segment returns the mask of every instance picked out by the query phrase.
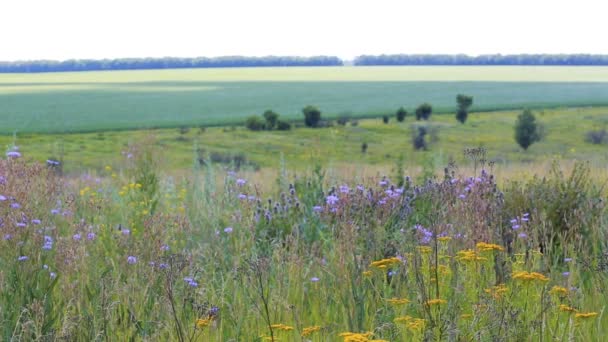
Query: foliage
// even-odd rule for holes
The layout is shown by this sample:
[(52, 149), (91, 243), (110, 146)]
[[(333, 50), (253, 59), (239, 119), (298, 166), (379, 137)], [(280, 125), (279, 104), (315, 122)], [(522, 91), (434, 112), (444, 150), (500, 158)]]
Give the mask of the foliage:
[(266, 127), (264, 122), (259, 116), (255, 115), (247, 118), (245, 125), (249, 130), (256, 131), (260, 131), (264, 129)]
[(460, 122), (464, 124), (467, 119), (468, 115), (468, 111), (470, 107), (473, 103), (473, 98), (474, 97), (461, 94), (458, 94), (456, 98), (458, 109), (456, 115), (456, 119)]
[(429, 54), (407, 55), (402, 54), (398, 55), (364, 55), (356, 57), (353, 64), (357, 66), (372, 65), (608, 65), (608, 55), (574, 54), (561, 54), (557, 55), (545, 54), (480, 55), (479, 56), (436, 54)]
[(587, 132), (585, 136), (585, 140), (586, 142), (598, 145), (608, 143), (608, 133), (605, 128), (600, 130), (591, 130)]
[(427, 120), (429, 119), (431, 114), (432, 114), (432, 107), (431, 105), (427, 103), (423, 103), (417, 107), (415, 112), (416, 118), (416, 120)]
[(515, 127), (515, 140), (524, 150), (528, 149), (530, 145), (540, 140), (541, 137), (538, 130), (538, 125), (537, 125), (535, 116), (533, 115), (531, 111), (526, 109), (523, 113), (518, 116), (517, 121)]
[(304, 116), (304, 121), (306, 126), (309, 127), (318, 127), (321, 119), (321, 111), (317, 108), (313, 106), (309, 105), (302, 109), (302, 112)]
[(265, 129), (270, 130), (272, 130), (276, 128), (279, 115), (271, 110), (266, 110), (263, 114), (263, 116), (266, 121), (265, 125)]
[(382, 118), (382, 120), (384, 124), (388, 124), (390, 119), (388, 115), (384, 115)]
[(277, 123), (277, 130), (282, 131), (292, 130), (291, 129), (291, 125), (289, 122), (281, 120), (278, 120)]
[(398, 122), (402, 122), (404, 121), (407, 114), (407, 111), (402, 107), (401, 107), (397, 110), (396, 114), (396, 118)]

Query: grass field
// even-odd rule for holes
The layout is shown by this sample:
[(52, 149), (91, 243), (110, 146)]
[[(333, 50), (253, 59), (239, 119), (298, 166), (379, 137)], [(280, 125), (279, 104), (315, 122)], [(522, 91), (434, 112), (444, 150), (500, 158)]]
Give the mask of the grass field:
[(525, 106), (534, 108), (568, 106), (608, 105), (608, 68), (604, 67), (361, 67), (198, 69), (37, 74), (0, 74), (0, 133), (29, 132), (77, 132), (158, 127), (241, 124), (247, 116), (272, 108), (286, 118), (301, 119), (301, 107), (310, 104), (318, 106), (328, 118), (346, 114), (357, 117), (374, 116), (392, 112), (401, 105), (410, 110), (425, 101), (433, 104), (437, 113), (454, 111), (456, 94), (463, 93), (474, 96), (474, 111), (521, 108)]
[[(309, 168), (315, 164), (338, 167), (345, 166), (389, 170), (395, 166), (395, 161), (402, 157), (406, 168), (416, 168), (426, 163), (444, 165), (451, 157), (458, 162), (464, 161), (463, 148), (483, 146), (488, 150), (488, 156), (502, 168), (541, 163), (555, 159), (567, 160), (582, 159), (593, 161), (599, 169), (603, 169), (608, 161), (608, 152), (605, 145), (594, 145), (585, 141), (585, 134), (590, 130), (608, 127), (608, 107), (591, 108), (572, 108), (534, 111), (538, 120), (545, 128), (547, 134), (544, 140), (532, 146), (525, 152), (515, 143), (513, 127), (519, 111), (473, 113), (464, 126), (457, 122), (453, 115), (433, 115), (429, 123), (438, 130), (438, 141), (432, 143), (428, 151), (414, 151), (411, 141), (411, 126), (417, 122), (409, 115), (403, 123), (398, 123), (392, 116), (389, 124), (383, 124), (380, 119), (360, 119), (357, 126), (348, 125), (320, 129), (298, 128), (286, 132), (272, 131), (252, 132), (242, 127), (211, 127), (203, 131), (195, 127), (183, 133), (178, 129), (165, 129), (68, 134), (17, 134), (16, 139), (11, 136), (0, 136), (0, 146), (6, 146), (16, 143), (29, 158), (44, 161), (49, 158), (62, 158), (66, 171), (100, 170), (106, 165), (120, 163), (129, 145), (140, 144), (150, 137), (164, 160), (163, 169), (168, 171), (189, 170), (195, 163), (196, 149), (204, 149), (206, 157), (212, 153), (227, 155), (242, 155), (262, 168), (276, 169), (282, 157), (288, 168), (300, 170)], [(368, 144), (367, 153), (361, 153), (361, 146), (364, 142)], [(519, 170), (528, 170), (527, 166)]]

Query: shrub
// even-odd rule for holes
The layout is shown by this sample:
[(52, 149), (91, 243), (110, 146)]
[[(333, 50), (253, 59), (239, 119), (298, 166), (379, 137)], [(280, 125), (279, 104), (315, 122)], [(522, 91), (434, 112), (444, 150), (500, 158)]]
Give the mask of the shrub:
[(424, 103), (419, 106), (418, 107), (415, 112), (416, 116), (416, 120), (428, 120), (430, 117), (432, 113), (432, 107), (429, 103)]
[(190, 130), (190, 128), (186, 126), (181, 126), (179, 129), (179, 133), (183, 135), (188, 133)]
[(255, 131), (259, 131), (264, 129), (265, 128), (265, 124), (263, 120), (258, 116), (251, 116), (246, 119), (245, 126), (250, 130)]
[(402, 107), (401, 107), (397, 110), (396, 114), (396, 118), (398, 122), (402, 122), (404, 121), (407, 114), (407, 111)]
[(265, 117), (266, 123), (265, 127), (267, 130), (271, 130), (276, 127), (279, 115), (271, 110), (266, 110), (263, 114), (264, 119)]
[(608, 133), (605, 128), (600, 130), (592, 130), (587, 132), (585, 137), (585, 141), (589, 143), (596, 144), (604, 144), (608, 143)]
[(358, 126), (359, 123), (358, 120), (355, 120), (351, 121), (351, 126), (354, 126), (352, 127)]
[(412, 130), (412, 140), (413, 146), (415, 150), (426, 150), (427, 148), (427, 143), (425, 137), (427, 135), (427, 131), (426, 127), (422, 126), (414, 126)]
[(287, 130), (291, 130), (291, 124), (288, 122), (280, 120), (278, 120), (277, 123), (277, 130), (285, 131)]
[(469, 107), (473, 104), (473, 98), (474, 97), (461, 94), (458, 94), (456, 98), (458, 109), (456, 115), (456, 119), (460, 122), (464, 124), (467, 119)]
[(362, 153), (366, 153), (368, 148), (368, 145), (365, 141), (364, 143), (362, 143), (361, 147), (361, 151)]
[(389, 122), (389, 117), (388, 115), (384, 115), (382, 119), (384, 124), (388, 124)]
[(302, 113), (303, 111), (305, 125), (308, 127), (318, 127), (321, 119), (321, 111), (317, 108), (313, 106), (309, 105), (302, 109)]
[(344, 126), (349, 122), (350, 118), (346, 116), (342, 116), (336, 120), (337, 124)]
[(539, 133), (537, 124), (534, 116), (531, 111), (526, 109), (523, 113), (519, 115), (515, 127), (515, 139), (518, 144), (525, 150), (531, 145), (536, 142), (540, 140), (541, 137)]

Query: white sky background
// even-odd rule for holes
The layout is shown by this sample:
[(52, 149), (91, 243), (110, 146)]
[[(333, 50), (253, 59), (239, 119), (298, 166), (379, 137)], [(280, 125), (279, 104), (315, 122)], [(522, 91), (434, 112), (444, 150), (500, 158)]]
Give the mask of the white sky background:
[(0, 0), (0, 60), (141, 57), (177, 56), (182, 57), (236, 55), (260, 56), (269, 55), (335, 55), (348, 59), (361, 54), (402, 53), (463, 53), (473, 55), (493, 53), (608, 53), (608, 3), (604, 0), (581, 0), (573, 1), (551, 0), (349, 0), (164, 0)]

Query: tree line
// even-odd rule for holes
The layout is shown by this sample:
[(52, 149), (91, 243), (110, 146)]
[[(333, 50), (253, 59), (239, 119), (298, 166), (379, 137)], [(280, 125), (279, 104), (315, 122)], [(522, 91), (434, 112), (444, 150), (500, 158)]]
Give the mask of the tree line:
[(503, 55), (499, 54), (472, 56), (461, 54), (454, 55), (446, 54), (395, 54), (391, 55), (364, 55), (356, 57), (353, 63), (357, 66), (384, 65), (608, 65), (608, 55), (578, 54), (519, 54)]
[(9, 73), (48, 72), (81, 71), (112, 70), (164, 69), (189, 68), (219, 68), (242, 67), (264, 67), (297, 66), (342, 66), (344, 61), (334, 56), (315, 56), (311, 57), (283, 56), (250, 57), (244, 56), (227, 56), (225, 57), (216, 57), (178, 58), (174, 57), (152, 58), (126, 58), (97, 60), (93, 59), (75, 59), (62, 61), (46, 60), (0, 62), (0, 72)]
[[(0, 62), (0, 73), (58, 72), (73, 71), (125, 70), (154, 69), (199, 68), (265, 67), (296, 66), (341, 66), (345, 64), (343, 60), (335, 56), (316, 56), (310, 57), (288, 56), (271, 56), (259, 57), (237, 56), (226, 56), (224, 57), (207, 57), (185, 58), (170, 57), (156, 58), (83, 59), (74, 59), (62, 61), (50, 60), (16, 61)], [(352, 63), (356, 66), (387, 65), (608, 65), (608, 55), (574, 54), (562, 54), (556, 55), (544, 54), (490, 55), (470, 56), (461, 54), (457, 55), (428, 55), (424, 54), (414, 55), (398, 54), (396, 55), (364, 55), (356, 57)]]

